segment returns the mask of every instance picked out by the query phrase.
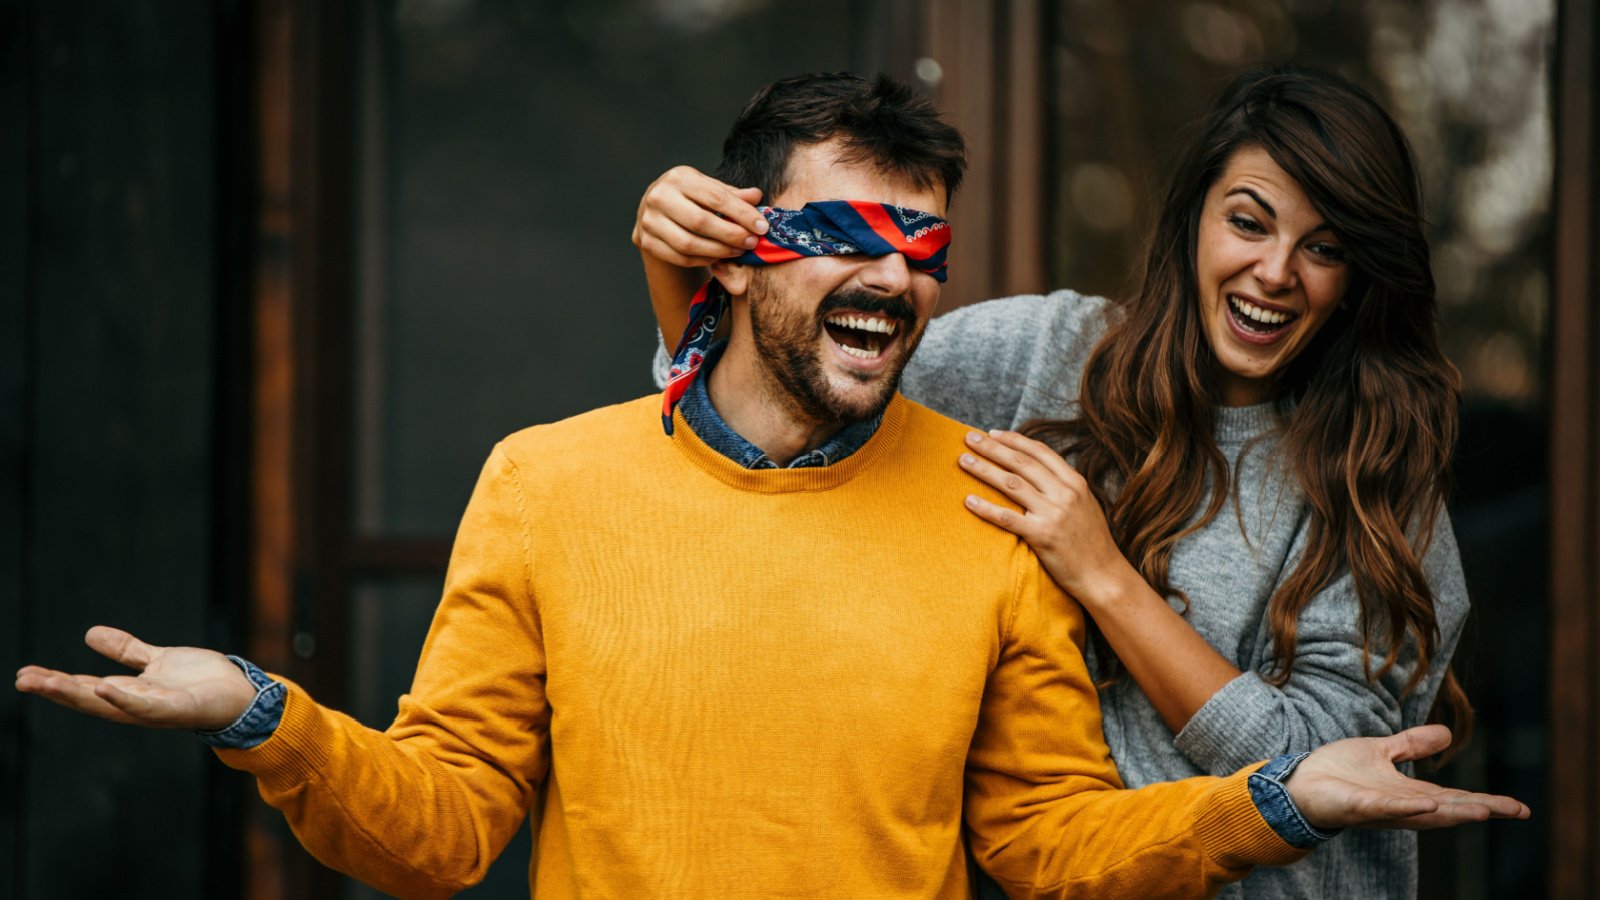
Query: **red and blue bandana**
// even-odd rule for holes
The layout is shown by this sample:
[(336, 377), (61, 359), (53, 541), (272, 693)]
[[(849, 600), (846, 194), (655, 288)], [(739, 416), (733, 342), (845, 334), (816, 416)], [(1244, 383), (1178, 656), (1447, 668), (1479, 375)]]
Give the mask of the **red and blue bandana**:
[[(875, 202), (838, 200), (809, 203), (799, 210), (760, 206), (770, 228), (755, 247), (732, 261), (751, 266), (769, 266), (806, 257), (864, 254), (873, 257), (902, 253), (911, 267), (946, 281), (946, 256), (951, 234), (947, 221), (933, 214)], [(673, 410), (699, 371), (713, 337), (729, 306), (728, 294), (714, 277), (691, 301), (688, 324), (676, 348), (663, 395), (663, 427), (669, 436), (673, 431)]]

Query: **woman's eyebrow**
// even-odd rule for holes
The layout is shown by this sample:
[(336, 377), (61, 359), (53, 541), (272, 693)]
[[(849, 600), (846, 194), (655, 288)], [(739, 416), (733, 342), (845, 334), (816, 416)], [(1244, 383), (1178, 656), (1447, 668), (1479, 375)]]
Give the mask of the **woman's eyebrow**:
[(1231, 189), (1224, 196), (1231, 196), (1235, 194), (1242, 193), (1246, 194), (1262, 207), (1271, 218), (1276, 219), (1276, 213), (1274, 207), (1267, 202), (1254, 190), (1248, 187), (1241, 186)]
[[(1276, 210), (1254, 190), (1248, 187), (1241, 186), (1229, 190), (1225, 196), (1230, 196), (1241, 193), (1248, 195), (1259, 205), (1264, 209), (1268, 216), (1276, 220)], [(1313, 227), (1307, 230), (1308, 234), (1330, 229), (1326, 222), (1319, 222)]]

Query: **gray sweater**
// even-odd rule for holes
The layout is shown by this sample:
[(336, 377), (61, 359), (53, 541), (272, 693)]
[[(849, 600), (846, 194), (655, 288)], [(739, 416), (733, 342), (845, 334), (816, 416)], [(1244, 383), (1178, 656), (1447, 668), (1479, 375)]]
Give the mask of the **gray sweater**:
[[(1125, 676), (1101, 693), (1105, 735), (1119, 770), (1130, 788), (1203, 774), (1225, 775), (1255, 761), (1309, 749), (1343, 737), (1388, 734), (1425, 721), (1467, 614), (1468, 602), (1456, 543), (1448, 519), (1442, 517), (1423, 563), (1434, 597), (1441, 639), (1432, 667), (1417, 690), (1402, 698), (1400, 689), (1416, 665), (1413, 647), (1402, 650), (1399, 664), (1375, 683), (1364, 676), (1357, 599), (1348, 573), (1324, 590), (1302, 613), (1293, 676), (1280, 688), (1263, 680), (1273, 662), (1267, 603), (1304, 551), (1308, 518), (1294, 477), (1281, 470), (1274, 432), (1278, 413), (1269, 405), (1218, 409), (1216, 442), (1231, 464), (1239, 489), (1239, 517), (1231, 493), (1221, 511), (1204, 529), (1179, 543), (1171, 557), (1170, 580), (1190, 597), (1186, 620), (1243, 673), (1213, 696), (1175, 736), (1131, 678)], [(1074, 412), (1084, 363), (1105, 328), (1108, 301), (1061, 290), (1046, 296), (1021, 296), (971, 305), (934, 319), (904, 375), (905, 395), (955, 418), (983, 428), (1015, 428), (1031, 418), (1064, 418)], [(1223, 897), (1407, 898), (1416, 896), (1416, 838), (1412, 832), (1348, 830), (1293, 867), (1260, 870), (1222, 892)], [(1386, 648), (1374, 647), (1373, 657), (1381, 661)]]

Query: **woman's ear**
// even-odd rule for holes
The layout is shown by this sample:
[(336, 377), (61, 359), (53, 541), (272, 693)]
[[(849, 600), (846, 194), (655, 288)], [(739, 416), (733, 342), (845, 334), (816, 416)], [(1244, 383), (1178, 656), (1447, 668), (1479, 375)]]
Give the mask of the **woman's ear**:
[(748, 289), (752, 271), (752, 267), (729, 260), (720, 260), (712, 263), (710, 267), (712, 274), (721, 284), (730, 296), (742, 299)]

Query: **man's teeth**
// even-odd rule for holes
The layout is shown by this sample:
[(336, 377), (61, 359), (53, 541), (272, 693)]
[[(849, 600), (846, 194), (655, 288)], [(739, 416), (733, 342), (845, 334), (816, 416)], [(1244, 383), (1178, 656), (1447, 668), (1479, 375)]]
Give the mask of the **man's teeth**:
[(881, 347), (875, 342), (870, 342), (867, 348), (857, 348), (842, 344), (836, 344), (841, 350), (850, 355), (863, 359), (875, 359), (881, 354)]
[(1288, 321), (1292, 317), (1286, 313), (1263, 309), (1242, 299), (1235, 295), (1229, 294), (1228, 299), (1233, 308), (1242, 315), (1261, 323), (1271, 325), (1281, 324)]
[(888, 335), (894, 335), (896, 328), (896, 324), (893, 320), (837, 314), (826, 317), (826, 323), (839, 327)]

